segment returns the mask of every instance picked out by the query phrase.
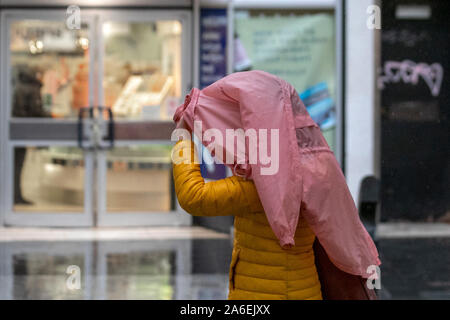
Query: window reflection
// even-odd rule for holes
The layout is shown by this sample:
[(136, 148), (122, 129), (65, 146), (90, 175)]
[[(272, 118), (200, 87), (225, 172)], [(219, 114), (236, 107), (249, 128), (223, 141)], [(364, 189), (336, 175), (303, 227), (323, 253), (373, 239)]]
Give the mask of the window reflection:
[(104, 75), (103, 84), (105, 105), (112, 108), (116, 117), (139, 119), (162, 120), (170, 120), (176, 107), (180, 104), (181, 90), (181, 23), (177, 21), (158, 21), (154, 22), (137, 23), (121, 22), (105, 22), (102, 27), (104, 39)]
[(88, 105), (88, 74), (89, 60), (88, 53), (89, 44), (87, 24), (81, 24), (80, 30), (69, 30), (62, 21), (22, 20), (11, 24), (10, 34), (11, 38), (10, 47), (11, 56), (12, 98), (12, 117), (43, 117), (66, 118), (75, 117), (78, 108)]
[(84, 210), (84, 181), (85, 177), (84, 158), (82, 151), (77, 148), (67, 147), (15, 147), (14, 152), (14, 211), (25, 212), (78, 212), (82, 213)]
[(173, 299), (175, 280), (174, 278), (175, 252), (167, 251), (159, 252), (132, 252), (124, 254), (116, 253), (107, 254), (107, 299), (140, 299), (163, 300)]
[(107, 181), (106, 185), (107, 193), (107, 212), (169, 212), (174, 209), (176, 198), (173, 187), (171, 171), (172, 172), (170, 155), (171, 149), (171, 145), (137, 145), (126, 147), (117, 147), (107, 153)]
[(80, 290), (70, 290), (67, 286), (67, 277), (66, 270), (69, 265), (73, 265), (83, 267), (85, 258), (83, 255), (51, 255), (41, 252), (37, 253), (18, 253), (13, 256), (13, 275), (14, 279), (13, 294), (12, 299), (78, 299), (83, 299), (84, 291), (84, 274), (80, 273)]

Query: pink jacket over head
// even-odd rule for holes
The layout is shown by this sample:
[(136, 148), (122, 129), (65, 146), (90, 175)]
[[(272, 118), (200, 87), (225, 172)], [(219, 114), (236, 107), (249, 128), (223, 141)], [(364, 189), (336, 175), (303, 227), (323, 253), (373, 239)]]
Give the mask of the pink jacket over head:
[[(356, 207), (349, 191), (342, 171), (316, 123), (312, 120), (293, 86), (278, 77), (262, 71), (251, 71), (231, 74), (202, 90), (195, 88), (187, 95), (184, 103), (175, 111), (174, 120), (177, 124), (182, 119), (217, 159), (230, 167), (234, 174), (253, 179), (270, 225), (284, 249), (294, 245), (294, 236), (300, 213), (304, 217), (326, 251), (331, 261), (339, 268), (345, 272), (367, 278), (373, 271), (367, 271), (368, 266), (380, 264), (377, 250), (371, 238), (360, 221)], [(251, 149), (250, 139), (242, 135), (230, 143), (227, 139), (227, 129), (240, 129), (246, 133), (256, 132), (258, 142), (255, 149)], [(267, 163), (261, 155), (270, 155), (271, 163)], [(255, 152), (258, 158), (255, 163)]]

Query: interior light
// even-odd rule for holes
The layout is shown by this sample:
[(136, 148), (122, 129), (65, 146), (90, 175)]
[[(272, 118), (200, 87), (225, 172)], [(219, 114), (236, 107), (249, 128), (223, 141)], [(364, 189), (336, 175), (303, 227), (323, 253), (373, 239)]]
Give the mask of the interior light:
[(112, 27), (110, 23), (104, 23), (102, 27), (103, 34), (106, 38), (107, 37), (111, 34), (112, 30)]
[(87, 38), (83, 37), (82, 36), (79, 40), (79, 43), (83, 50), (87, 50), (89, 46), (89, 40)]
[(178, 35), (181, 34), (182, 29), (181, 27), (181, 23), (177, 21), (177, 22), (174, 23), (174, 29), (173, 27), (174, 33), (174, 34)]
[(35, 45), (38, 50), (42, 50), (43, 48), (43, 42), (39, 40), (37, 40), (36, 43), (36, 45)]

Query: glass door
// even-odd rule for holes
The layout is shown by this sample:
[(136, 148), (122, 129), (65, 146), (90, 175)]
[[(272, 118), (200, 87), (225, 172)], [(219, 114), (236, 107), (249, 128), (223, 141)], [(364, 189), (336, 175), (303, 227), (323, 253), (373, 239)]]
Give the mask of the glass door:
[(178, 205), (174, 191), (170, 156), (172, 144), (170, 140), (171, 133), (174, 128), (172, 117), (176, 107), (180, 104), (190, 89), (189, 77), (190, 73), (190, 11), (172, 11), (129, 12), (124, 13), (116, 11), (105, 12), (100, 15), (98, 32), (99, 46), (99, 94), (100, 104), (111, 110), (114, 116), (115, 128), (115, 145), (113, 149), (98, 151), (98, 225), (181, 225), (190, 223), (190, 216), (182, 212)]
[[(189, 225), (192, 218), (179, 208), (172, 181), (170, 152), (172, 145), (170, 138), (173, 128), (172, 115), (190, 89), (191, 61), (191, 12), (186, 10), (150, 10), (146, 11), (120, 10), (82, 10), (80, 27), (73, 29), (66, 26), (66, 10), (42, 11), (31, 10), (4, 10), (2, 18), (2, 67), (6, 66), (1, 74), (2, 80), (1, 120), (8, 135), (2, 148), (8, 160), (2, 170), (8, 182), (2, 192), (5, 204), (5, 221), (7, 225), (83, 226), (178, 225)], [(97, 131), (106, 131), (113, 119), (113, 134), (106, 135)], [(79, 118), (80, 113), (86, 116)]]
[(64, 10), (50, 10), (45, 12), (37, 10), (9, 10), (3, 12), (1, 29), (2, 35), (2, 73), (1, 120), (7, 140), (2, 145), (3, 159), (6, 159), (3, 167), (6, 181), (2, 194), (5, 206), (5, 223), (11, 225), (84, 226), (92, 225), (93, 192), (92, 187), (93, 160), (94, 156), (92, 152), (84, 152), (77, 147), (76, 129), (78, 109), (93, 103), (93, 81), (92, 54), (95, 50), (94, 31), (94, 20), (92, 15), (84, 14), (77, 29), (69, 29), (66, 24), (66, 14)]

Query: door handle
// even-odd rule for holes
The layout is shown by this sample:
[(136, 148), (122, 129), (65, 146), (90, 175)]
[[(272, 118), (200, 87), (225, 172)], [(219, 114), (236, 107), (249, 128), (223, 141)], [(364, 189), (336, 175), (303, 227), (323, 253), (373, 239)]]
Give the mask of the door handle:
[[(103, 106), (96, 107), (84, 107), (79, 109), (77, 128), (78, 134), (78, 147), (83, 150), (108, 150), (114, 148), (115, 138), (115, 125), (113, 113), (111, 109)], [(90, 144), (86, 146), (85, 137), (85, 125), (84, 121), (86, 113), (89, 119), (92, 123), (91, 131), (89, 136), (90, 140)], [(107, 133), (105, 136), (101, 135), (101, 122), (100, 120), (106, 110), (108, 117)], [(110, 141), (106, 146), (101, 143), (104, 139)], [(95, 108), (98, 111), (94, 117), (94, 112)]]
[(110, 107), (99, 106), (98, 109), (99, 113), (97, 113), (101, 116), (103, 115), (104, 111), (106, 111), (108, 115), (107, 135), (102, 137), (102, 140), (105, 139), (109, 141), (109, 145), (107, 147), (99, 145), (98, 148), (104, 150), (108, 150), (114, 148), (115, 140), (115, 127), (114, 116), (112, 111)]
[(83, 141), (85, 137), (84, 136), (84, 119), (85, 114), (88, 114), (90, 120), (93, 120), (94, 116), (93, 111), (94, 107), (83, 107), (79, 109), (78, 118), (77, 129), (78, 147), (83, 150), (93, 150), (95, 146), (86, 146)]

